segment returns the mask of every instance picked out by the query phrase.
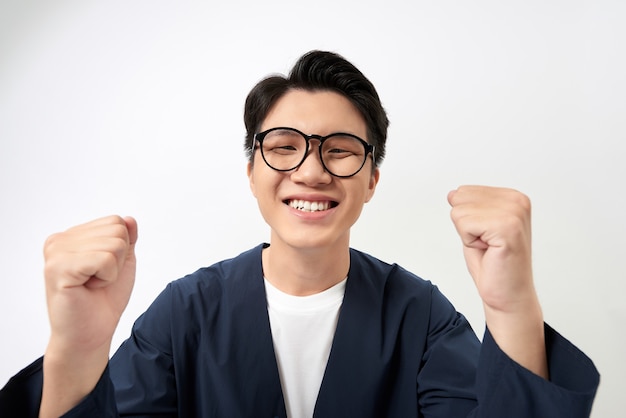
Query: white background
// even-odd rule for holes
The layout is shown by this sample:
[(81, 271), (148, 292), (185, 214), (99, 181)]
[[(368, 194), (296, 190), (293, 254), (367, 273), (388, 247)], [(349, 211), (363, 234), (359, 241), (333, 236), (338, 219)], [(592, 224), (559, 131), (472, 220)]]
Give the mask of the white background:
[(533, 205), (535, 276), (547, 321), (593, 358), (603, 377), (592, 417), (618, 417), (623, 407), (623, 378), (625, 374), (626, 187), (626, 76), (626, 7), (624, 1), (368, 1), (360, 0), (187, 2), (155, 1), (0, 1), (0, 384), (44, 352), (48, 331), (42, 276), (42, 244), (49, 234), (110, 213), (136, 216), (140, 225), (138, 282), (116, 336), (115, 347), (128, 334), (131, 324), (168, 282), (268, 239), (268, 230), (248, 189), (243, 151), (242, 107), (247, 92), (261, 78), (273, 72), (286, 73), (299, 55), (313, 48), (338, 51), (358, 66), (376, 85), (391, 119), (387, 156), (376, 195), (353, 230), (353, 246), (403, 266), (437, 283), (481, 335), (484, 329), (480, 301), (466, 271), (459, 242), (449, 218), (446, 192), (460, 184), (473, 183), (515, 187), (530, 195)]

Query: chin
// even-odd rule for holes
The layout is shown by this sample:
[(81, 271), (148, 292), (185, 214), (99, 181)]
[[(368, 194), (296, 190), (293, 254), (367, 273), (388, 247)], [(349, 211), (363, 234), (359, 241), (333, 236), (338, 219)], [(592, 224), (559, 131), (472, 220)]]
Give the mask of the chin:
[(348, 237), (336, 236), (325, 236), (311, 232), (313, 231), (303, 231), (303, 233), (296, 236), (286, 236), (281, 240), (294, 249), (306, 251), (326, 249), (335, 249), (341, 246), (349, 246), (349, 241)]

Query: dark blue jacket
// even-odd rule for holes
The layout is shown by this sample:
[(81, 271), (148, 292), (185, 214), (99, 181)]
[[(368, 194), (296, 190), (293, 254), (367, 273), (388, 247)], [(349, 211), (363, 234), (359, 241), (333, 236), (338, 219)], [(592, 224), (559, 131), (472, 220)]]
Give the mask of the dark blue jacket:
[[(366, 254), (351, 249), (351, 262), (344, 299), (330, 355), (315, 408), (315, 417), (399, 417), (575, 418), (589, 415), (600, 377), (590, 359), (546, 325), (546, 347), (548, 352), (551, 382), (546, 381), (516, 364), (499, 349), (487, 330), (481, 345), (466, 320), (434, 286), (396, 265), (388, 265)], [(268, 317), (262, 270), (261, 245), (237, 257), (218, 263), (170, 284), (136, 322), (131, 336), (117, 351), (94, 391), (66, 416), (73, 417), (114, 417), (119, 415), (137, 417), (286, 417), (285, 409)], [(12, 379), (0, 393), (0, 416), (36, 417), (41, 392), (41, 363), (41, 358)]]

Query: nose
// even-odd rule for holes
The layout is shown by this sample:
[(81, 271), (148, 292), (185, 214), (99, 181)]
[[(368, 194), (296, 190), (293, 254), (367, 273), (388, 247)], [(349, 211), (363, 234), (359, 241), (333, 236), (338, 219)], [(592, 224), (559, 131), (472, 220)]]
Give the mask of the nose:
[(319, 150), (320, 144), (319, 140), (309, 139), (310, 146), (306, 156), (303, 162), (292, 172), (291, 177), (294, 182), (300, 182), (308, 185), (327, 184), (332, 180), (332, 175), (327, 171), (325, 169), (322, 163)]

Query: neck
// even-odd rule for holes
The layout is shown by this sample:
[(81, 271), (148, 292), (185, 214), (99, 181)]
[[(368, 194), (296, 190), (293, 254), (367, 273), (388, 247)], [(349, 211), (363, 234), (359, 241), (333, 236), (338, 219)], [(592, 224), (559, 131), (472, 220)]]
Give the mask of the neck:
[(350, 261), (349, 247), (347, 243), (327, 248), (304, 249), (291, 247), (279, 241), (273, 243), (263, 251), (262, 261), (265, 278), (277, 288), (286, 293), (298, 296), (304, 296), (319, 293), (335, 285), (345, 279), (348, 273)]

